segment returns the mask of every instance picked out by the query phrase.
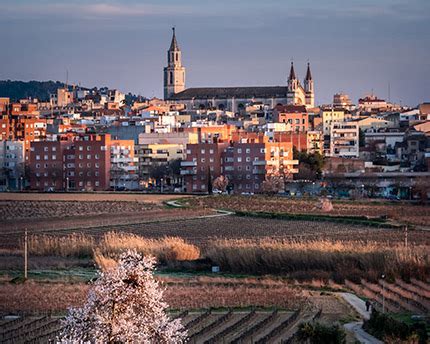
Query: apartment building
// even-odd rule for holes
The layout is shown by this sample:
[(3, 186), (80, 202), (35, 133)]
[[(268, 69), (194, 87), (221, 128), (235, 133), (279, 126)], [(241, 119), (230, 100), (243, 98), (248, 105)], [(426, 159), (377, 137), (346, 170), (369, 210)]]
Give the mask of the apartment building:
[(357, 122), (332, 122), (330, 132), (331, 132), (330, 139), (330, 157), (359, 158), (359, 126)]
[(262, 185), (267, 176), (275, 175), (276, 176), (282, 176), (289, 180), (293, 174), (298, 172), (297, 167), (298, 161), (293, 159), (293, 146), (291, 142), (279, 141), (269, 142), (267, 137), (261, 136), (256, 139), (244, 139), (240, 142), (233, 142), (225, 151), (223, 155), (223, 173), (228, 179), (233, 192), (237, 193), (248, 192), (257, 193), (262, 191)]
[(111, 152), (110, 153), (111, 141), (110, 135), (83, 134), (78, 136), (68, 135), (59, 136), (57, 141), (47, 141), (31, 142), (29, 165), (30, 173), (30, 188), (41, 191), (54, 190), (105, 190), (109, 188), (110, 182)]
[(17, 141), (0, 141), (0, 191), (11, 190), (21, 190), (25, 187), (24, 182), (24, 157), (23, 142)]
[(211, 181), (222, 174), (222, 156), (224, 151), (228, 146), (228, 142), (215, 140), (215, 142), (203, 142), (192, 144), (188, 144), (186, 147), (186, 156), (185, 160), (181, 162), (181, 174), (184, 179), (185, 192), (208, 192), (208, 187)]
[(307, 131), (309, 126), (309, 117), (307, 111), (306, 106), (296, 105), (278, 105), (274, 111), (274, 122), (282, 123), (286, 123), (286, 131), (303, 132)]
[(237, 193), (246, 192), (261, 192), (262, 182), (270, 175), (279, 175), (288, 178), (298, 171), (296, 167), (298, 161), (293, 159), (293, 144), (288, 141), (276, 140), (271, 142), (267, 136), (255, 134), (247, 137), (243, 136), (240, 140), (211, 142), (205, 142), (187, 145), (185, 160), (181, 164), (186, 190), (190, 192), (207, 192), (209, 183), (217, 177), (223, 175), (229, 179), (232, 190)]
[(336, 110), (332, 108), (333, 109), (324, 109), (321, 114), (323, 126), (323, 132), (324, 136), (329, 136), (330, 134), (331, 126), (333, 122), (343, 122), (345, 119), (345, 111), (343, 110)]
[(138, 158), (135, 157), (135, 149), (134, 140), (111, 140), (111, 151), (110, 186), (115, 190), (118, 188), (124, 188), (130, 190), (139, 189)]
[(324, 149), (324, 140), (322, 132), (318, 130), (314, 130), (312, 131), (308, 131), (307, 134), (307, 152), (312, 154), (317, 153), (321, 154), (322, 156)]

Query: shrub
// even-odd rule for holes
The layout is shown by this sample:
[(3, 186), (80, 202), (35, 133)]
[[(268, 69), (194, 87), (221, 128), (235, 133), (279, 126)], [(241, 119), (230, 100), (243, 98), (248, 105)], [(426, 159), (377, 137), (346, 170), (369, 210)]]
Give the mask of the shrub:
[(300, 324), (297, 336), (300, 342), (308, 342), (312, 344), (342, 344), (346, 343), (346, 335), (344, 330), (337, 325), (327, 326), (323, 325), (319, 323), (314, 323), (309, 322)]
[(44, 235), (35, 235), (29, 236), (28, 243), (29, 253), (33, 255), (44, 256), (79, 257), (79, 258), (86, 257), (91, 257), (95, 243), (93, 238), (79, 233), (74, 233), (66, 236)]
[(427, 343), (428, 336), (426, 330), (425, 325), (421, 323), (418, 323), (411, 326), (401, 321), (395, 319), (386, 314), (381, 313), (374, 309), (373, 308), (370, 319), (364, 322), (363, 327), (369, 333), (380, 339), (391, 343), (398, 339), (403, 341), (410, 340), (414, 337), (419, 337), (418, 342), (421, 344)]

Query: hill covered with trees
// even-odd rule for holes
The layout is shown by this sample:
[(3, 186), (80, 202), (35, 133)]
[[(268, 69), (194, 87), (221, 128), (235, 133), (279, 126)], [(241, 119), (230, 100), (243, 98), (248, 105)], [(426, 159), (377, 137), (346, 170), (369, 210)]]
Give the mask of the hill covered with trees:
[(36, 98), (42, 101), (48, 101), (50, 93), (54, 93), (57, 89), (64, 86), (64, 83), (57, 81), (30, 81), (26, 82), (22, 81), (0, 80), (0, 97), (9, 97), (12, 101), (16, 101), (20, 99), (27, 98)]

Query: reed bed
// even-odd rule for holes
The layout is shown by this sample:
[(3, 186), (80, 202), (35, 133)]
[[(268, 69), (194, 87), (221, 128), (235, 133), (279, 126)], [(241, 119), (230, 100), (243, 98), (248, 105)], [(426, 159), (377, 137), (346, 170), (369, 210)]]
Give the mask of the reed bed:
[(237, 273), (268, 274), (274, 273), (289, 274), (299, 272), (328, 272), (327, 277), (332, 278), (336, 281), (341, 281), (345, 278), (356, 280), (362, 276), (374, 280), (383, 273), (404, 278), (415, 275), (422, 276), (428, 276), (430, 272), (430, 259), (426, 246), (416, 246), (407, 248), (403, 246), (384, 245), (376, 242), (349, 242), (324, 240), (320, 241), (315, 240), (299, 241), (277, 240), (272, 239), (252, 240), (219, 240), (212, 243), (205, 253), (206, 257), (226, 271)]
[(95, 247), (95, 241), (93, 237), (80, 233), (73, 233), (65, 236), (47, 235), (30, 235), (28, 242), (30, 255), (46, 256), (75, 257), (80, 258), (92, 256), (94, 245)]
[(96, 241), (92, 236), (76, 233), (64, 236), (50, 235), (33, 235), (29, 237), (29, 251), (31, 255), (46, 256), (77, 257), (93, 257), (98, 264), (103, 267), (108, 267), (113, 265), (113, 261), (117, 258), (119, 254), (128, 249), (135, 249), (139, 252), (145, 255), (153, 255), (162, 263), (178, 261), (195, 260), (200, 257), (200, 250), (197, 246), (187, 243), (184, 239), (176, 237), (166, 237), (159, 239), (149, 239), (130, 233), (107, 232), (100, 240)]

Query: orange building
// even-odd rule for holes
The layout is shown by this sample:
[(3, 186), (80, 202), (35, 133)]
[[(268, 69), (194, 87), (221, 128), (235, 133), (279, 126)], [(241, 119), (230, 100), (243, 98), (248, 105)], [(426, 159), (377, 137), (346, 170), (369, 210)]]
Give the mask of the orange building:
[(275, 122), (284, 123), (288, 125), (287, 131), (302, 132), (307, 132), (309, 124), (308, 114), (305, 106), (303, 105), (297, 106), (299, 105), (279, 105), (275, 107), (273, 114)]

